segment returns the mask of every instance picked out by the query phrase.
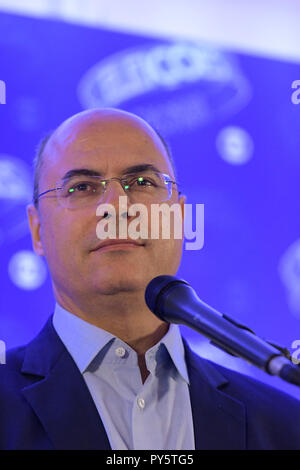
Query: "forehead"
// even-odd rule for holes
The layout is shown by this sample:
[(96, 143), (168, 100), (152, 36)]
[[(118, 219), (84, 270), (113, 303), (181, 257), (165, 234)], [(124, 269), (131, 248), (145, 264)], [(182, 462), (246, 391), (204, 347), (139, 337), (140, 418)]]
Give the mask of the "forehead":
[(132, 116), (114, 115), (103, 116), (95, 115), (67, 121), (55, 131), (45, 147), (42, 172), (42, 179), (57, 181), (68, 171), (78, 168), (87, 168), (100, 172), (106, 176), (121, 174), (126, 167), (142, 164), (152, 164), (162, 171), (172, 175), (173, 171), (165, 148), (160, 138), (150, 126), (141, 119)]

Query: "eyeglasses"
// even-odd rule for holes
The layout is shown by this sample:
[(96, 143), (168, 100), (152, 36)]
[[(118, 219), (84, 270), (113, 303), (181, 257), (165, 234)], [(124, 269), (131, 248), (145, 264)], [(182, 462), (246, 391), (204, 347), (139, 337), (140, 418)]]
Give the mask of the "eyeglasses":
[(175, 181), (172, 181), (169, 175), (161, 173), (148, 171), (144, 173), (132, 175), (127, 175), (121, 178), (114, 177), (109, 179), (105, 179), (100, 176), (78, 176), (72, 177), (64, 181), (59, 181), (56, 187), (43, 192), (38, 195), (37, 199), (51, 192), (56, 191), (56, 196), (59, 204), (65, 208), (80, 208), (94, 206), (100, 201), (107, 189), (108, 185), (111, 181), (118, 181), (125, 193), (129, 198), (132, 203), (155, 203), (164, 202), (170, 199), (172, 195), (173, 187), (178, 185)]

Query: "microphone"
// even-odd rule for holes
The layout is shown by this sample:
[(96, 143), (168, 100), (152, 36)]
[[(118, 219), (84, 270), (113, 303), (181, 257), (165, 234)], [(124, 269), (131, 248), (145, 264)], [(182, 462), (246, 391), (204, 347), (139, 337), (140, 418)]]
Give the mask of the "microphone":
[(186, 325), (207, 337), (216, 345), (230, 354), (243, 358), (248, 362), (260, 368), (271, 375), (276, 375), (287, 381), (296, 385), (300, 385), (300, 369), (294, 365), (281, 353), (282, 349), (276, 347), (255, 335), (250, 329), (239, 324), (227, 316), (220, 313), (199, 299), (193, 288), (185, 281), (174, 276), (163, 275), (155, 278), (148, 284), (145, 293), (145, 300), (148, 307), (157, 317), (166, 322)]

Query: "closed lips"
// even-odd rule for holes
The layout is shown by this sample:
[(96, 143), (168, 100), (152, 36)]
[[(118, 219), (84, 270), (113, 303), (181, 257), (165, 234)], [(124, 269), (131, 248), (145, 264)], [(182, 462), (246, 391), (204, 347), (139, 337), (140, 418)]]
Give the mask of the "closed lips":
[(99, 244), (97, 247), (90, 251), (96, 251), (102, 248), (110, 246), (120, 246), (124, 245), (139, 246), (144, 246), (144, 244), (139, 243), (134, 240), (129, 240), (123, 239), (125, 240), (120, 239), (117, 239), (113, 240), (108, 240), (104, 242)]

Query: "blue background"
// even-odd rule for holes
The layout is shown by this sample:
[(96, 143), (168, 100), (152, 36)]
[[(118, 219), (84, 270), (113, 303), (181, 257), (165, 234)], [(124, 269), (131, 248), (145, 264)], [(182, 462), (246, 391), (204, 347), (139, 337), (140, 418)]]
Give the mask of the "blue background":
[[(299, 65), (216, 49), (205, 43), (175, 42), (72, 25), (50, 20), (32, 19), (14, 15), (0, 14), (0, 79), (6, 82), (6, 105), (0, 105), (0, 335), (8, 348), (26, 343), (37, 334), (53, 310), (54, 300), (49, 275), (38, 258), (31, 266), (26, 252), (20, 265), (13, 256), (23, 250), (32, 250), (25, 209), (32, 195), (32, 161), (37, 143), (43, 135), (71, 115), (91, 106), (112, 106), (135, 112), (148, 120), (165, 137), (171, 148), (177, 169), (178, 179), (189, 203), (203, 203), (205, 207), (205, 243), (201, 251), (185, 251), (178, 275), (190, 282), (205, 302), (251, 328), (260, 336), (291, 348), (292, 342), (300, 338), (300, 237), (299, 208), (300, 135), (299, 128), (300, 107), (291, 102), (291, 83), (299, 77)], [(218, 362), (259, 378), (298, 396), (299, 390), (263, 373), (239, 359), (234, 359), (209, 345), (206, 339), (185, 327), (181, 329), (194, 349)], [(111, 71), (104, 81), (97, 81), (97, 72)]]

